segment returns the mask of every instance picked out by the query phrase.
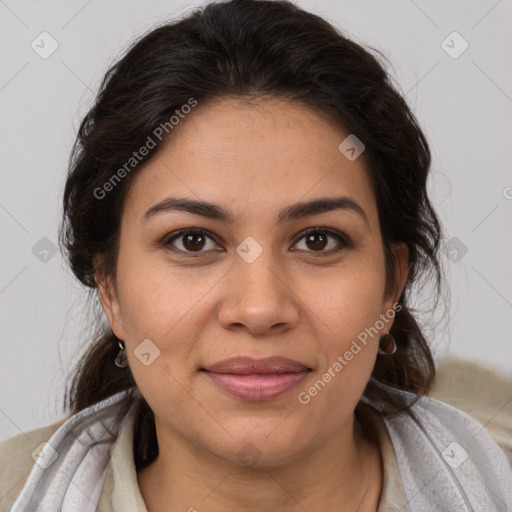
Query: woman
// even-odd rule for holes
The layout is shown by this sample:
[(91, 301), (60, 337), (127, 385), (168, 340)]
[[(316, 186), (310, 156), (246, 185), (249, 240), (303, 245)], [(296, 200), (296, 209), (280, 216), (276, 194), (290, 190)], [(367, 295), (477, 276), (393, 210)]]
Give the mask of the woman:
[(438, 254), (442, 228), (425, 192), (431, 153), (418, 123), (377, 59), (323, 20), (284, 1), (234, 0), (208, 5), (177, 22), (161, 26), (140, 39), (106, 75), (96, 102), (81, 124), (66, 183), (61, 241), (75, 276), (99, 296), (108, 323), (83, 357), (66, 398), (70, 416), (48, 429), (36, 463), (21, 456), (43, 439), (5, 442), (0, 453), (18, 479), (30, 471), (11, 501), (13, 511), (95, 511), (342, 510), (346, 511), (511, 510), (512, 475), (502, 451), (476, 419), (427, 395), (434, 381), (435, 367), (429, 345), (408, 305), (412, 286), (432, 276), (439, 292), (441, 276)]

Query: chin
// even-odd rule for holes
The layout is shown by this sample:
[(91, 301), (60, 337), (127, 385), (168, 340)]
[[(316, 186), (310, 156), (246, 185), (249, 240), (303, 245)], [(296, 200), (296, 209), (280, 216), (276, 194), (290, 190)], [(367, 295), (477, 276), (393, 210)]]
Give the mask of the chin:
[(230, 437), (226, 438), (226, 444), (225, 449), (218, 445), (210, 451), (231, 464), (244, 468), (249, 468), (262, 469), (283, 466), (294, 462), (304, 447), (299, 446), (297, 440), (291, 439), (284, 431), (282, 438), (269, 439), (274, 435), (268, 433), (273, 431), (270, 429), (251, 436), (245, 435), (238, 438)]

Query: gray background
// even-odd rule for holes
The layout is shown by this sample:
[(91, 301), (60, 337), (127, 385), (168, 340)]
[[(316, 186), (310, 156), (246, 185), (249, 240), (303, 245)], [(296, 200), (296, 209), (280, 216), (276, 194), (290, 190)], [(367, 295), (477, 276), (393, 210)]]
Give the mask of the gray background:
[[(62, 417), (61, 401), (65, 376), (81, 350), (84, 339), (86, 294), (72, 277), (59, 253), (53, 254), (61, 212), (61, 200), (69, 153), (80, 121), (92, 101), (103, 74), (133, 39), (164, 19), (183, 13), (201, 2), (151, 1), (0, 1), (0, 94), (2, 155), (0, 201), (1, 254), (0, 277), (0, 324), (2, 356), (0, 360), (0, 440), (54, 422)], [(510, 234), (512, 202), (511, 146), (512, 108), (512, 58), (511, 1), (380, 1), (300, 0), (297, 4), (327, 18), (356, 41), (383, 50), (392, 62), (391, 72), (415, 112), (429, 140), (433, 154), (431, 197), (444, 225), (449, 241), (444, 264), (451, 292), (449, 318), (428, 331), (436, 359), (448, 353), (480, 363), (512, 377), (512, 238)], [(30, 45), (40, 44), (43, 30), (58, 42), (58, 49), (44, 60)], [(428, 307), (428, 288), (417, 299), (418, 307)], [(451, 34), (456, 30), (470, 46), (461, 54), (463, 40)], [(426, 313), (422, 321), (437, 322)]]

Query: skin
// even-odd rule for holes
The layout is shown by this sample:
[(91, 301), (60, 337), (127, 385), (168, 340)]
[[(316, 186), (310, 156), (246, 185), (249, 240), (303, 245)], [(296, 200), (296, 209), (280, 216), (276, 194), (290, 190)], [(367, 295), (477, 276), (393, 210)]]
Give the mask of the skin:
[[(397, 281), (386, 286), (383, 248), (375, 199), (362, 156), (351, 162), (337, 148), (348, 132), (303, 105), (282, 100), (248, 105), (232, 98), (204, 105), (199, 104), (178, 126), (153, 160), (135, 178), (124, 203), (116, 281), (98, 279), (101, 301), (115, 335), (125, 341), (129, 364), (140, 391), (154, 412), (160, 454), (155, 461), (136, 475), (149, 512), (174, 511), (338, 510), (342, 503), (344, 511), (376, 511), (382, 486), (382, 462), (379, 449), (367, 439), (353, 412), (370, 377), (377, 354), (379, 336), (375, 336), (306, 406), (296, 398), (323, 375), (366, 327), (372, 326), (399, 298), (407, 276), (407, 247), (397, 245)], [(301, 361), (314, 369), (299, 386), (269, 401), (248, 402), (220, 391), (198, 368), (237, 355), (248, 355), (258, 358), (277, 355)], [(143, 223), (142, 218), (147, 209), (170, 195), (210, 201), (232, 211), (237, 221), (232, 225), (180, 211), (164, 212)], [(274, 218), (281, 209), (295, 202), (346, 195), (361, 205), (369, 222), (354, 212), (335, 210), (277, 225)], [(166, 236), (184, 228), (203, 228), (215, 234), (196, 249), (180, 237), (171, 244), (182, 257), (160, 243)], [(330, 234), (323, 248), (319, 242), (307, 243), (302, 231), (324, 225), (349, 236), (354, 247), (346, 247)], [(253, 237), (264, 250), (251, 264), (238, 255), (236, 249), (247, 236)], [(142, 364), (133, 351), (147, 337), (161, 352), (149, 366)], [(244, 465), (237, 454), (248, 442), (256, 448), (260, 458), (255, 466)], [(381, 336), (391, 329), (392, 319), (380, 331)]]

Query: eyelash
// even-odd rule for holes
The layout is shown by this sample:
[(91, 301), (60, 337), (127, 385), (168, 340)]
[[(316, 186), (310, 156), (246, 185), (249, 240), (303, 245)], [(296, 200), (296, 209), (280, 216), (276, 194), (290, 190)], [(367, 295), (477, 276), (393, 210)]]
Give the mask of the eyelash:
[[(327, 234), (337, 239), (343, 247), (332, 249), (328, 251), (305, 251), (312, 253), (316, 257), (328, 256), (339, 252), (344, 249), (348, 249), (354, 246), (353, 245), (349, 237), (342, 233), (331, 228), (321, 226), (319, 227), (311, 228), (301, 233), (294, 244), (295, 245), (305, 237), (310, 234), (321, 233)], [(165, 236), (161, 243), (163, 246), (183, 257), (198, 257), (209, 251), (199, 251), (195, 252), (191, 251), (185, 251), (172, 247), (172, 242), (188, 234), (201, 234), (215, 241), (215, 237), (213, 234), (206, 230), (198, 228), (187, 228)]]

